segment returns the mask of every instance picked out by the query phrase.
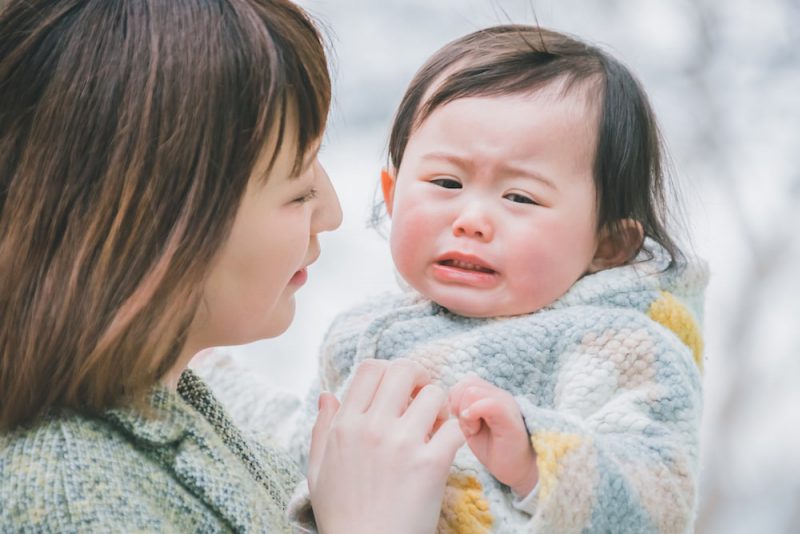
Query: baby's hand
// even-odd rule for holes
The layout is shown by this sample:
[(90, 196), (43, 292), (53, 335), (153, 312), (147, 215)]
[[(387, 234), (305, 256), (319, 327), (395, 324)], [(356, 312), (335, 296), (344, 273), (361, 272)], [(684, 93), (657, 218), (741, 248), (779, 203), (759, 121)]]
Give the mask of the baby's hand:
[(536, 464), (536, 454), (533, 448), (518, 405), (511, 394), (489, 383), (475, 375), (470, 375), (458, 382), (450, 391), (449, 397), (450, 411), (457, 416), (468, 445), (477, 458), (492, 474), (498, 480), (512, 489), (518, 496), (523, 498), (531, 492), (538, 480), (538, 470)]

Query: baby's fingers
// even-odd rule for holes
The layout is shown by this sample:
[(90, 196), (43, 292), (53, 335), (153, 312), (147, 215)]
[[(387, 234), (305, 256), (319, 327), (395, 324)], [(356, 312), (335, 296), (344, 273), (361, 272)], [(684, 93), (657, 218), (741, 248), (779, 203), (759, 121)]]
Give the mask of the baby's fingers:
[(491, 397), (487, 397), (474, 402), (466, 409), (459, 414), (459, 420), (462, 424), (462, 428), (473, 430), (472, 434), (477, 433), (483, 421), (493, 432), (512, 426), (512, 417), (505, 403), (499, 398)]
[(462, 431), (466, 438), (470, 438), (480, 432), (482, 425), (480, 417), (473, 417), (468, 409), (461, 412), (458, 417), (458, 421)]
[[(469, 373), (451, 388), (448, 397), (449, 405), (451, 413), (457, 414), (468, 407), (472, 402), (481, 396), (478, 392), (484, 388), (489, 387), (495, 387), (482, 379), (476, 373)], [(476, 390), (466, 398), (465, 393), (471, 389)]]

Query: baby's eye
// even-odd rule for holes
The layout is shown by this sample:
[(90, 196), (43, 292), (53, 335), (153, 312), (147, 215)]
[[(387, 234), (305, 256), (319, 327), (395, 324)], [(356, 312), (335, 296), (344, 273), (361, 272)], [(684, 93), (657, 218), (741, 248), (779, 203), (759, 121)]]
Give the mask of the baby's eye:
[(504, 194), (504, 198), (511, 201), (516, 203), (529, 204), (535, 205), (538, 203), (535, 200), (528, 196), (518, 193), (509, 193), (505, 195)]
[(462, 184), (456, 180), (449, 178), (438, 178), (430, 181), (430, 183), (448, 189), (458, 189), (462, 188)]

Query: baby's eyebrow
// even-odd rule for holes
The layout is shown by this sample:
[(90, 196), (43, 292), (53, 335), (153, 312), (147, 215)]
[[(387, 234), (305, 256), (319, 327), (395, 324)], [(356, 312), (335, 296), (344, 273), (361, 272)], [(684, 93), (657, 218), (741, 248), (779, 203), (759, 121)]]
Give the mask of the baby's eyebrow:
[(498, 168), (501, 173), (505, 175), (510, 175), (524, 178), (528, 178), (539, 182), (543, 185), (552, 189), (557, 189), (556, 184), (545, 176), (530, 169), (505, 162), (503, 162), (498, 164)]
[(469, 158), (460, 156), (449, 152), (434, 151), (432, 152), (428, 152), (422, 155), (422, 159), (426, 160), (441, 161), (453, 164), (459, 167), (464, 168), (469, 170), (475, 167), (474, 162)]

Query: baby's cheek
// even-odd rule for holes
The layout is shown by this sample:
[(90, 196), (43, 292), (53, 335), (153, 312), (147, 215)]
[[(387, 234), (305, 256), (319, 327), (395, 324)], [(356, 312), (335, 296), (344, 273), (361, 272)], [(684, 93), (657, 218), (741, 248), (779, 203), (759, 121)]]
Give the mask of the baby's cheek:
[(520, 257), (512, 272), (511, 278), (512, 294), (516, 302), (516, 313), (527, 313), (535, 311), (550, 304), (565, 293), (578, 278), (580, 274), (574, 274), (572, 266), (554, 261), (552, 257), (545, 255), (529, 253)]
[(401, 272), (406, 269), (413, 269), (416, 263), (423, 264), (431, 259), (427, 257), (433, 254), (435, 241), (438, 234), (433, 220), (423, 212), (410, 209), (397, 210), (392, 222), (390, 241), (391, 249), (394, 261)]

